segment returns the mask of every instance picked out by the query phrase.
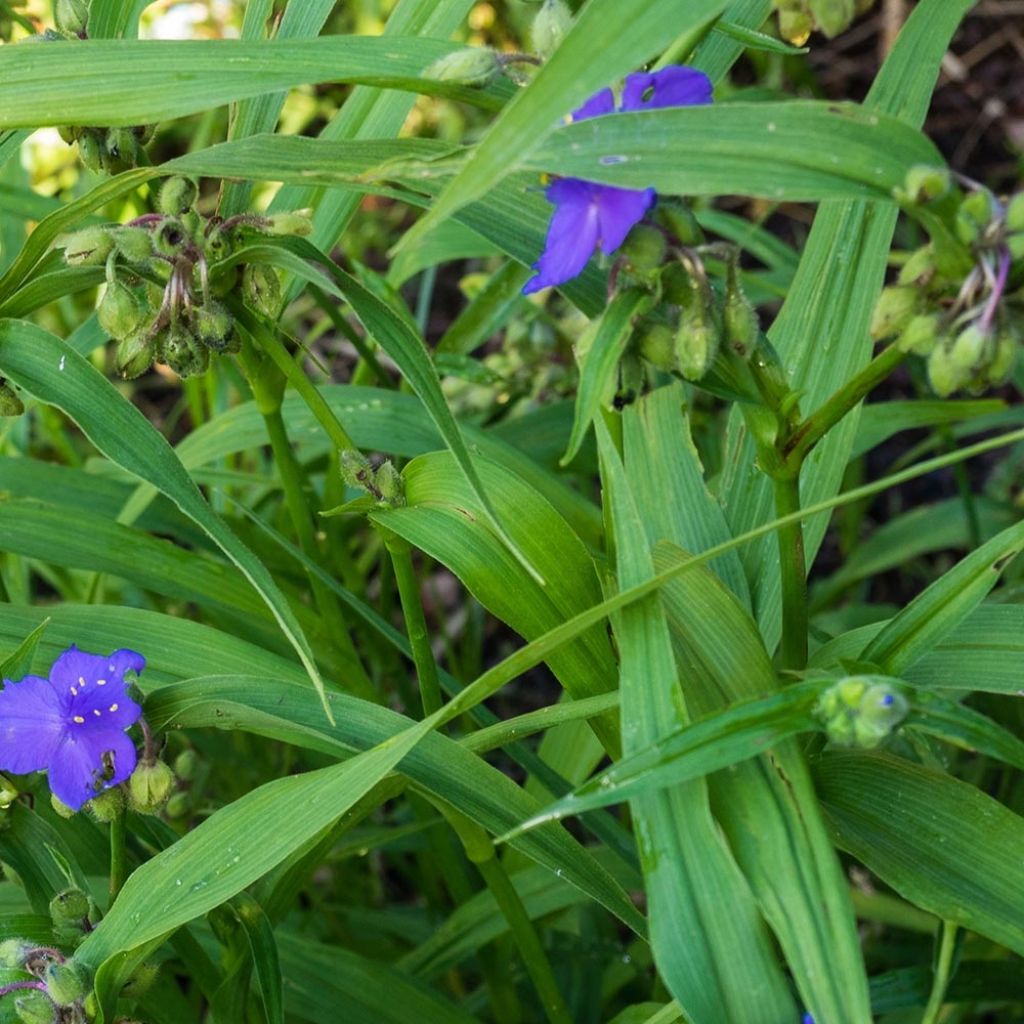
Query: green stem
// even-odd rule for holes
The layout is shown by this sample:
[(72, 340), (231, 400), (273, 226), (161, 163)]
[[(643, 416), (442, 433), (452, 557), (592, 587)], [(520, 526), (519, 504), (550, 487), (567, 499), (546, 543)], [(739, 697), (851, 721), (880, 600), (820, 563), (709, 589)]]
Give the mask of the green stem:
[(411, 650), (419, 682), (423, 716), (428, 716), (439, 710), (442, 704), (442, 692), (436, 664), (430, 642), (429, 632), (422, 605), (421, 590), (412, 561), (412, 549), (409, 543), (388, 530), (384, 535), (384, 540), (392, 561)]
[(937, 1024), (950, 978), (958, 928), (957, 923), (950, 921), (943, 921), (939, 952), (934, 972), (933, 983), (929, 999), (923, 1014), (921, 1024)]
[(868, 395), (879, 383), (890, 375), (905, 359), (907, 354), (895, 345), (891, 345), (877, 356), (859, 373), (839, 389), (812, 414), (796, 427), (785, 443), (782, 453), (792, 465), (799, 466), (818, 442)]
[[(798, 519), (778, 528), (778, 538), (782, 592), (783, 631), (779, 663), (783, 669), (801, 670), (806, 667), (808, 652), (808, 600), (805, 553), (802, 522)], [(800, 512), (799, 477), (774, 480), (776, 513), (780, 519)]]
[(111, 820), (109, 833), (110, 843), (110, 874), (109, 889), (111, 906), (116, 899), (124, 884), (127, 874), (126, 839), (126, 812), (122, 806)]
[(451, 808), (440, 807), (462, 842), (469, 860), (477, 866), (509, 928), (540, 999), (549, 1024), (572, 1024), (572, 1019), (557, 984), (550, 962), (518, 893), (497, 856), (491, 839), (482, 827)]

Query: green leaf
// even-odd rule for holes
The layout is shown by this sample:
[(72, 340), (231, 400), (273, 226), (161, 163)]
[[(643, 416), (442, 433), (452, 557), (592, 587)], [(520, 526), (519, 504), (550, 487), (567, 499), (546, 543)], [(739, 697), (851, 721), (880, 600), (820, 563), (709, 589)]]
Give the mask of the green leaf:
[(957, 423), (998, 412), (1006, 408), (1005, 403), (997, 399), (963, 400), (936, 400), (919, 399), (871, 403), (863, 407), (860, 415), (857, 434), (852, 447), (851, 458), (867, 453), (902, 431), (940, 425)]
[[(868, 363), (873, 349), (868, 330), (870, 314), (883, 280), (897, 213), (894, 204), (857, 201), (828, 201), (819, 208), (789, 295), (768, 335), (790, 373), (792, 387), (801, 394), (803, 413), (810, 413)], [(865, 108), (881, 117), (895, 117), (919, 129), (931, 101), (934, 84), (951, 37), (974, 0), (922, 0), (913, 10), (865, 100)], [(771, 480), (749, 471), (757, 452), (738, 413), (731, 420), (720, 495), (734, 533), (739, 534), (773, 517), (774, 503)], [(820, 443), (802, 469), (801, 499), (807, 506), (838, 493), (856, 434), (857, 412), (853, 412)], [(758, 615), (758, 622), (770, 650), (776, 646), (781, 628), (781, 597), (776, 539), (769, 538), (746, 547), (742, 555)], [(806, 522), (805, 545), (810, 562), (822, 541), (829, 516), (821, 516)]]
[(568, 114), (596, 91), (610, 85), (616, 77), (631, 71), (667, 47), (674, 39), (711, 21), (725, 7), (724, 0), (694, 0), (682, 7), (674, 0), (635, 0), (627, 5), (618, 0), (592, 0), (581, 9), (570, 32), (527, 87), (508, 104), (460, 172), (439, 197), (429, 215), (403, 237), (402, 246), (411, 247), (432, 226), (453, 215), (461, 207), (483, 196), (538, 146), (555, 127), (559, 118)]
[(11, 654), (4, 658), (0, 665), (0, 679), (7, 681), (17, 681), (30, 672), (33, 659), (38, 646), (50, 621), (45, 619), (32, 630)]
[(659, 194), (696, 195), (745, 194), (777, 200), (815, 201), (832, 198), (890, 199), (892, 188), (902, 184), (907, 170), (915, 164), (943, 165), (941, 156), (926, 136), (898, 119), (855, 104), (791, 100), (775, 103), (731, 103), (644, 111), (586, 120), (560, 128), (515, 162), (512, 167), (581, 178), (627, 188), (655, 188)]
[(1002, 572), (1024, 548), (1024, 521), (1006, 529), (966, 557), (931, 585), (885, 626), (863, 651), (863, 660), (879, 665), (889, 674), (900, 675), (926, 653), (973, 611), (997, 583)]
[[(697, 779), (666, 791), (649, 792), (632, 800), (648, 897), (652, 952), (666, 986), (695, 1024), (710, 1024), (721, 1020), (794, 1019), (797, 1012), (783, 979), (750, 892), (734, 860), (719, 839), (709, 806), (706, 783)], [(663, 738), (686, 721), (666, 618), (657, 594), (622, 610), (612, 621), (620, 653), (620, 700), (625, 756), (630, 756)], [(643, 524), (629, 491), (627, 478), (602, 420), (595, 423), (602, 463), (602, 481), (614, 528), (618, 585), (623, 590), (646, 581), (655, 573)]]
[(924, 909), (1024, 954), (1024, 865), (1019, 854), (1024, 845), (1024, 820), (974, 787), (935, 771), (880, 753), (828, 753), (814, 764), (814, 776), (835, 841), (904, 897)]
[(782, 741), (800, 732), (817, 730), (817, 724), (811, 712), (823, 688), (832, 683), (831, 679), (826, 682), (812, 682), (792, 686), (777, 694), (734, 703), (720, 711), (680, 728), (617, 762), (516, 829), (513, 834), (545, 822), (622, 802), (637, 795), (673, 786), (705, 776), (765, 752)]
[(267, 569), (211, 509), (165, 439), (90, 363), (48, 332), (22, 321), (0, 321), (0, 370), (28, 393), (66, 413), (86, 434), (96, 447), (120, 466), (156, 487), (207, 533), (260, 593), (305, 667), (318, 692), (323, 698), (323, 685), (310, 647), (289, 605)]
[(284, 1004), (282, 972), (277, 945), (272, 925), (260, 905), (249, 893), (241, 892), (231, 900), (230, 906), (244, 933), (250, 949), (253, 965), (259, 986), (267, 1024), (284, 1024)]
[(493, 110), (499, 109), (512, 88), (508, 81), (479, 90), (423, 76), (433, 62), (463, 48), (441, 40), (360, 36), (336, 36), (278, 41), (200, 40), (179, 41), (90, 40), (4, 48), (0, 56), (0, 129), (69, 124), (126, 126), (170, 120), (234, 101), (307, 84), (327, 82), (359, 83), (449, 97)]
[(788, 55), (799, 55), (809, 52), (809, 48), (792, 46), (777, 38), (722, 18), (716, 24), (714, 30), (742, 44), (746, 49)]
[(991, 757), (1024, 771), (1024, 742), (1007, 729), (970, 707), (923, 692), (912, 699), (913, 713), (907, 724), (970, 752)]
[(593, 420), (610, 389), (614, 388), (619, 362), (631, 335), (635, 318), (648, 303), (647, 294), (639, 289), (627, 289), (616, 296), (598, 321), (592, 324), (577, 346), (577, 358), (581, 366), (572, 431), (565, 454), (560, 461), (561, 466), (567, 466), (578, 453)]

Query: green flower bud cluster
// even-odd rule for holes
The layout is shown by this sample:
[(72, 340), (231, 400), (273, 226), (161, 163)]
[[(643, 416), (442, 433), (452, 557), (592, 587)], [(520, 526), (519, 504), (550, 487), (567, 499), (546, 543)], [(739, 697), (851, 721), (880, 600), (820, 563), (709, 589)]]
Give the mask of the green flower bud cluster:
[(15, 1001), (16, 1014), (19, 1021), (49, 1021), (67, 1024), (86, 1021), (85, 1001), (91, 988), (89, 975), (76, 961), (66, 958), (60, 950), (47, 946), (39, 946), (25, 939), (15, 938), (0, 943), (0, 968), (28, 973), (36, 980), (19, 984), (21, 994)]
[(856, 16), (865, 12), (873, 6), (874, 0), (773, 0), (778, 15), (779, 31), (782, 38), (797, 46), (802, 46), (808, 39), (812, 31), (816, 29), (831, 38), (846, 30)]
[(173, 177), (166, 180), (158, 193), (156, 213), (145, 214), (126, 225), (106, 225), (83, 228), (61, 240), (69, 265), (106, 267), (107, 285), (96, 313), (101, 327), (116, 343), (115, 367), (122, 377), (131, 379), (145, 372), (155, 362), (165, 364), (183, 379), (207, 371), (212, 355), (239, 352), (240, 343), (233, 316), (221, 298), (236, 289), (241, 278), (243, 301), (264, 318), (278, 315), (282, 290), (275, 270), (265, 265), (219, 267), (245, 240), (247, 233), (307, 235), (313, 227), (305, 213), (281, 213), (265, 217), (246, 213), (226, 220), (202, 217), (196, 209), (199, 193), (197, 184), (189, 178)]
[(77, 888), (71, 888), (57, 894), (50, 902), (49, 910), (55, 937), (63, 944), (74, 945), (80, 942), (90, 927), (90, 921), (94, 908), (90, 897), (83, 891)]
[(854, 676), (840, 680), (823, 692), (815, 705), (814, 714), (824, 729), (830, 742), (838, 746), (868, 748), (876, 747), (903, 721), (909, 709), (908, 701), (900, 692), (896, 681), (880, 676)]
[(405, 504), (404, 483), (400, 473), (390, 460), (385, 460), (375, 469), (367, 458), (355, 448), (339, 452), (339, 463), (342, 480), (348, 486), (366, 491), (382, 507), (400, 507)]
[(896, 284), (883, 289), (872, 317), (871, 333), (874, 340), (894, 339), (903, 350), (926, 359), (930, 386), (940, 398), (964, 391), (975, 394), (1006, 381), (1014, 367), (1024, 326), (1024, 295), (1019, 286), (1024, 280), (1024, 192), (1004, 203), (982, 188), (961, 197), (952, 191), (948, 172), (922, 167), (911, 169), (897, 198), (906, 205), (934, 205), (934, 217), (947, 223), (947, 236), (933, 232), (933, 241), (912, 253), (901, 268)]

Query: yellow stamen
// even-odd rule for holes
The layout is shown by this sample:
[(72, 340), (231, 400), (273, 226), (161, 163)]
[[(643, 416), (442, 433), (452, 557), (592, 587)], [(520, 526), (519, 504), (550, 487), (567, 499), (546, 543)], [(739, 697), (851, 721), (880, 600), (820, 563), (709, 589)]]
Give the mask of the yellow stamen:
[(84, 724), (85, 720), (84, 717), (76, 715), (72, 720), (77, 724)]

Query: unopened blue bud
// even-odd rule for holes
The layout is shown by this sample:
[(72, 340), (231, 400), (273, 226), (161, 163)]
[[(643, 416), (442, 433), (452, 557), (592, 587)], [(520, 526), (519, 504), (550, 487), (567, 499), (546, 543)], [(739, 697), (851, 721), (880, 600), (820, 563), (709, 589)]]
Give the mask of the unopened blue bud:
[(815, 706), (814, 714), (823, 727), (830, 742), (838, 746), (869, 748), (876, 746), (892, 732), (906, 716), (910, 706), (897, 688), (895, 682), (884, 677), (870, 676), (854, 676), (840, 680), (823, 692)]

